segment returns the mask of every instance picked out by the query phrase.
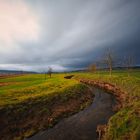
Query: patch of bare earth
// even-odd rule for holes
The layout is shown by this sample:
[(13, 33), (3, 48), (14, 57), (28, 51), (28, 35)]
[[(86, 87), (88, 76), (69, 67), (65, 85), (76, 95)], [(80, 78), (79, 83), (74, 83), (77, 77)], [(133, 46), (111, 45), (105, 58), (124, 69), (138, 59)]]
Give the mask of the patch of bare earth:
[(0, 87), (11, 85), (16, 83), (14, 82), (15, 83), (11, 82), (0, 82)]
[(0, 79), (11, 78), (11, 77), (15, 77), (23, 75), (24, 74), (0, 74)]

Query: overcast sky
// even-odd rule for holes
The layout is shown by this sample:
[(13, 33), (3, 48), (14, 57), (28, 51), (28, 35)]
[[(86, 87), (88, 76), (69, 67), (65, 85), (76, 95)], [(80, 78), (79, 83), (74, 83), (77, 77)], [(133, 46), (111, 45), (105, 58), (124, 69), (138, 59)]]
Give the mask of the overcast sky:
[(43, 71), (50, 66), (54, 69), (61, 71), (84, 68), (91, 63), (101, 59), (103, 55), (106, 48), (111, 48), (118, 57), (122, 57), (127, 55), (131, 55), (135, 56), (135, 64), (140, 66), (140, 56), (139, 58), (140, 51), (140, 0), (0, 0), (0, 69), (32, 70), (37, 71)]

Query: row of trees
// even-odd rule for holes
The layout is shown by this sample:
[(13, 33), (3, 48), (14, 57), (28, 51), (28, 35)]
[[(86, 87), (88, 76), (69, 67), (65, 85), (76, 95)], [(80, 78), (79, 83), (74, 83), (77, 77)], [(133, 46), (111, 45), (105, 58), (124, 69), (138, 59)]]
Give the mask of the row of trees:
[(129, 76), (131, 71), (134, 64), (134, 60), (133, 56), (127, 56), (123, 58), (125, 59), (121, 60), (117, 60), (113, 53), (111, 49), (107, 49), (106, 54), (105, 52), (105, 57), (101, 60), (93, 64), (89, 65), (88, 70), (92, 72), (95, 72), (97, 69), (97, 67), (103, 67), (108, 69), (109, 71), (110, 76), (112, 75), (112, 71), (114, 67), (119, 67), (117, 66), (124, 68), (126, 68), (128, 76)]
[[(122, 60), (118, 60), (115, 56), (111, 49), (109, 49), (111, 48), (107, 49), (105, 55), (101, 60), (90, 65), (89, 64), (88, 70), (91, 72), (96, 72), (96, 70), (100, 68), (101, 69), (105, 68), (109, 70), (109, 74), (111, 77), (112, 73), (113, 68), (119, 67), (126, 68), (128, 76), (129, 76), (132, 69), (134, 65), (134, 60), (133, 56), (127, 55), (129, 56), (125, 56)], [(47, 73), (51, 79), (52, 73), (53, 71), (51, 67), (49, 67), (47, 72), (45, 72), (45, 81), (47, 78)]]

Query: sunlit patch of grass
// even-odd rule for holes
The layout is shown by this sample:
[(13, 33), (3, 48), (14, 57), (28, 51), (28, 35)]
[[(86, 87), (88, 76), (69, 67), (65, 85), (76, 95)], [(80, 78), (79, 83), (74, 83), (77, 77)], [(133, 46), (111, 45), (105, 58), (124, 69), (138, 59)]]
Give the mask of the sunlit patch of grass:
[(64, 75), (62, 74), (54, 74), (51, 79), (48, 77), (45, 81), (44, 75), (42, 74), (35, 74), (33, 75), (26, 75), (17, 77), (13, 77), (4, 79), (0, 79), (0, 82), (12, 82), (12, 85), (8, 85), (6, 86), (0, 87), (0, 106), (2, 106), (10, 104), (15, 104), (21, 102), (30, 98), (35, 98), (40, 96), (44, 96), (48, 95), (53, 94), (56, 92), (59, 93), (65, 90), (69, 87), (75, 86), (79, 82), (73, 79), (70, 80), (64, 79)]

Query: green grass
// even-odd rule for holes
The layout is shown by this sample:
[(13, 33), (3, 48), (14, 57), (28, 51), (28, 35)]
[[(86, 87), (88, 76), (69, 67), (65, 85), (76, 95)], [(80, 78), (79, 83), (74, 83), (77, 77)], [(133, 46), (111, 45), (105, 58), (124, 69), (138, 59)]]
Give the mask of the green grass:
[[(48, 75), (46, 81), (44, 74), (27, 74), (22, 76), (0, 79), (0, 118), (2, 121), (1, 125), (5, 127), (0, 134), (0, 140), (4, 135), (4, 139), (9, 139), (14, 140), (19, 139), (19, 140), (32, 135), (37, 132), (48, 128), (54, 126), (57, 122), (63, 118), (67, 117), (83, 109), (87, 106), (92, 103), (93, 99), (93, 95), (89, 91), (88, 87), (74, 79), (64, 79), (65, 74), (53, 74), (51, 79)], [(86, 96), (91, 97), (87, 99)]]
[[(131, 140), (139, 140), (140, 138), (140, 71), (138, 70), (132, 71), (129, 77), (127, 76), (127, 72), (123, 70), (118, 70), (120, 71), (113, 71), (112, 76), (113, 77), (110, 77), (108, 72), (106, 71), (102, 71), (94, 73), (87, 73), (89, 72), (81, 73), (72, 73), (74, 74), (76, 78), (83, 78), (101, 81), (104, 81), (115, 85), (119, 87), (124, 91), (125, 91), (128, 97), (129, 97), (124, 104), (124, 107), (113, 116), (110, 119), (108, 125), (108, 130), (106, 134), (106, 139), (109, 140), (122, 140), (126, 139)], [(30, 74), (26, 75), (23, 75), (23, 76), (0, 79), (0, 82), (7, 83), (10, 85), (0, 87), (0, 107), (4, 107), (8, 105), (13, 105), (32, 99), (37, 99), (42, 100), (45, 98), (52, 98), (59, 95), (61, 96), (61, 100), (65, 101), (72, 96), (74, 96), (74, 92), (71, 96), (72, 91), (74, 91), (74, 89), (78, 90), (82, 90), (82, 86), (77, 80), (73, 79), (70, 80), (64, 79), (65, 74), (54, 74), (51, 79), (48, 77), (45, 81), (45, 76), (42, 74)], [(42, 110), (45, 111), (49, 111), (47, 110)]]
[(64, 75), (62, 74), (54, 74), (51, 79), (48, 77), (45, 81), (44, 75), (42, 74), (29, 74), (27, 75), (23, 75), (23, 76), (0, 79), (0, 82), (9, 83), (9, 85), (0, 87), (0, 107), (7, 105), (15, 104), (26, 100), (30, 98), (34, 98), (42, 96), (53, 96), (53, 94), (57, 92), (58, 93), (65, 91), (66, 91), (66, 89), (77, 85), (79, 84), (78, 81), (77, 81), (73, 79), (70, 80), (64, 79)]
[(128, 98), (124, 104), (124, 108), (123, 108), (111, 118), (109, 122), (109, 128), (106, 134), (106, 139), (109, 140), (125, 140), (123, 139), (132, 140), (139, 140), (140, 138), (140, 71), (138, 70), (133, 70), (128, 78), (127, 72), (123, 70), (124, 71), (119, 70), (121, 71), (113, 71), (112, 77), (110, 77), (108, 72), (106, 71), (102, 71), (94, 73), (79, 73), (77, 74), (77, 78), (82, 78), (95, 80), (107, 82), (115, 85), (119, 87), (124, 91), (125, 91), (128, 97)]

